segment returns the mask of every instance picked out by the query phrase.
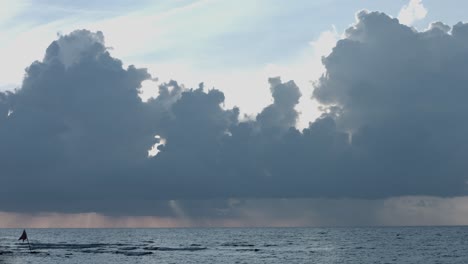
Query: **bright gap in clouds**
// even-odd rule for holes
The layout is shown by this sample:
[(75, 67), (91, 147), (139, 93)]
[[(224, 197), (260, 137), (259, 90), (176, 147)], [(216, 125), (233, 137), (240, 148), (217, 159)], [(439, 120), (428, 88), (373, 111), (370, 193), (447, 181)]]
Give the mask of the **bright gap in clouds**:
[[(272, 98), (268, 89), (268, 78), (279, 76), (285, 81), (292, 80), (299, 86), (303, 95), (296, 109), (300, 114), (297, 127), (302, 129), (308, 126), (309, 122), (314, 120), (322, 113), (318, 110), (319, 104), (310, 98), (313, 88), (313, 83), (324, 73), (325, 69), (321, 62), (321, 58), (328, 55), (341, 37), (334, 25), (330, 30), (325, 31), (320, 34), (317, 40), (311, 42), (294, 58), (283, 64), (269, 64), (256, 68), (250, 68), (246, 70), (233, 69), (225, 71), (219, 71), (196, 69), (189, 65), (169, 63), (161, 64), (137, 64), (148, 68), (151, 74), (159, 79), (159, 83), (166, 82), (172, 79), (176, 80), (188, 87), (197, 87), (200, 82), (204, 82), (205, 87), (219, 89), (226, 95), (225, 108), (239, 107), (243, 115), (252, 116), (261, 111), (264, 107), (272, 102)], [(141, 96), (143, 100), (157, 96), (157, 82), (145, 82), (141, 90)]]
[(166, 140), (160, 136), (158, 135), (156, 135), (155, 138), (157, 141), (148, 151), (148, 157), (151, 157), (149, 158), (156, 156), (159, 152), (158, 146), (164, 146), (166, 142)]

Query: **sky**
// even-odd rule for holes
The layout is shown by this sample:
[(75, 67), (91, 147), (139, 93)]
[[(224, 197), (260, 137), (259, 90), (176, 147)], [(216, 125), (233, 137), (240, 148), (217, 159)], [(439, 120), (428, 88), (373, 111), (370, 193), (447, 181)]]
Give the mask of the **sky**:
[(456, 225), (468, 224), (466, 157), (468, 151), (465, 92), (468, 50), (468, 26), (459, 1), (413, 0), (372, 1), (330, 0), (285, 2), (280, 0), (240, 1), (205, 0), (151, 1), (115, 1), (1, 0), (0, 5), (0, 134), (1, 157), (0, 216), (1, 227), (169, 227), (192, 226)]
[[(432, 21), (443, 21), (450, 26), (464, 19), (464, 14), (455, 7), (459, 2), (415, 1), (411, 5), (405, 0), (392, 1), (346, 0), (297, 1), (293, 4), (278, 0), (270, 1), (205, 1), (182, 0), (174, 1), (100, 1), (96, 4), (92, 1), (54, 1), (2, 0), (0, 17), (1, 39), (1, 55), (4, 60), (0, 65), (3, 75), (0, 81), (0, 90), (12, 89), (20, 86), (25, 69), (32, 61), (41, 59), (47, 46), (59, 34), (65, 34), (77, 29), (99, 30), (104, 32), (107, 46), (112, 48), (111, 53), (127, 65), (132, 64), (148, 68), (162, 83), (174, 78), (190, 88), (203, 81), (207, 87), (215, 87), (222, 90), (227, 96), (226, 102), (228, 106), (239, 106), (245, 114), (254, 115), (270, 102), (267, 79), (275, 75), (294, 80), (306, 94), (310, 94), (313, 89), (312, 84), (324, 71), (320, 58), (329, 53), (346, 28), (353, 23), (355, 12), (364, 9), (382, 11), (396, 18), (405, 5), (416, 8), (408, 8), (405, 22), (424, 30)], [(299, 126), (304, 128), (319, 115), (316, 104), (312, 105), (305, 97), (298, 107), (301, 113)], [(154, 95), (153, 83), (147, 81), (145, 97)], [(252, 90), (256, 94), (246, 99), (243, 94)], [(243, 85), (244, 80), (248, 80), (255, 89)]]

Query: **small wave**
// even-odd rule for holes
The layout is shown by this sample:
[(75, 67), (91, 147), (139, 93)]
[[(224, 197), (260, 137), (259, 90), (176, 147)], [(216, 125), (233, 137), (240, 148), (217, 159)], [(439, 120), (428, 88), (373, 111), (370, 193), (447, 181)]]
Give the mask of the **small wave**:
[(116, 251), (112, 253), (117, 254), (121, 254), (127, 256), (141, 256), (153, 254), (152, 252), (146, 251), (133, 252), (125, 251)]
[(111, 247), (128, 246), (128, 244), (119, 244), (121, 243), (115, 244), (96, 243), (82, 244), (78, 244), (58, 243), (35, 243), (30, 246), (34, 249), (65, 249), (74, 250), (85, 249), (102, 248)]
[(82, 250), (79, 252), (84, 253), (93, 254), (102, 253), (106, 253), (107, 251), (100, 249), (84, 249), (86, 250)]
[(279, 245), (275, 244), (265, 244), (262, 246), (267, 247), (276, 247)]
[(247, 242), (224, 242), (226, 243), (222, 243), (221, 246), (226, 247), (252, 247), (256, 246)]
[(145, 247), (142, 249), (153, 251), (195, 251), (206, 250), (207, 248), (208, 247), (203, 247), (198, 246), (194, 247), (182, 247), (178, 248), (168, 247)]
[(122, 250), (126, 250), (124, 251), (135, 250), (139, 248), (134, 246), (133, 246), (129, 246), (127, 247), (123, 247), (119, 249)]
[(236, 249), (236, 251), (237, 251), (246, 252), (244, 251), (257, 252), (261, 250), (257, 248), (256, 248), (244, 248), (240, 249)]
[(30, 251), (29, 254), (35, 254), (39, 255), (48, 256), (51, 254), (47, 252), (35, 251)]

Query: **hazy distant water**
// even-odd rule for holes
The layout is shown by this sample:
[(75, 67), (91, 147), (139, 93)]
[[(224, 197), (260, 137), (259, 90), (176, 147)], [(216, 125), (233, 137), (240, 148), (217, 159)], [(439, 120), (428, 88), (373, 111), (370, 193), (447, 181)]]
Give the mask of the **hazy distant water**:
[(183, 229), (32, 229), (28, 230), (34, 253), (29, 253), (27, 245), (16, 241), (23, 230), (9, 229), (0, 229), (0, 263), (153, 263), (315, 263), (468, 263), (468, 227), (406, 227), (404, 228), (255, 228)]

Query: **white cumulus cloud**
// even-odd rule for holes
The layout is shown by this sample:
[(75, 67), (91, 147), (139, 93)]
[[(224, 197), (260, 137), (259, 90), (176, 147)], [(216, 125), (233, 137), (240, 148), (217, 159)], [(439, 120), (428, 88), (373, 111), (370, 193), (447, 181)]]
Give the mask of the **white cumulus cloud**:
[(408, 4), (403, 6), (398, 15), (398, 20), (399, 18), (400, 23), (410, 26), (410, 25), (414, 25), (412, 24), (417, 21), (425, 18), (428, 12), (426, 8), (424, 6), (422, 2), (422, 0), (410, 0)]

